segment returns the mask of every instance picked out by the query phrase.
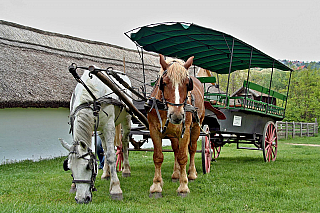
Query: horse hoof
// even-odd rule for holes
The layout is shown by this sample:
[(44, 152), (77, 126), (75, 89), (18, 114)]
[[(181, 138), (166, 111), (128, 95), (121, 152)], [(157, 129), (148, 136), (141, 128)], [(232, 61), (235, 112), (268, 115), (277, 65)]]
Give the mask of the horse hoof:
[(178, 196), (183, 197), (183, 198), (188, 196), (189, 193), (182, 193), (178, 192)]
[(114, 200), (123, 200), (123, 196), (122, 193), (118, 193), (120, 194), (109, 194), (111, 195), (111, 199)]
[(158, 198), (162, 198), (162, 193), (160, 192), (153, 192), (155, 193), (150, 193), (149, 196), (150, 198), (154, 197), (156, 199)]
[(101, 180), (109, 180), (110, 178), (110, 176), (106, 176), (108, 177), (101, 177)]
[(122, 173), (122, 177), (131, 177), (131, 173)]
[(188, 179), (188, 182), (194, 182), (196, 180), (194, 179)]
[(180, 180), (178, 178), (174, 178), (173, 177), (172, 182), (178, 182)]

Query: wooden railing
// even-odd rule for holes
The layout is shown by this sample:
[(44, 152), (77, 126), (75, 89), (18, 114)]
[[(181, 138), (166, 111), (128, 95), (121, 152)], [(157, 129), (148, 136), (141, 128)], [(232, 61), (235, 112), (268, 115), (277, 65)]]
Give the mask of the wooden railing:
[(292, 122), (287, 122), (277, 121), (276, 124), (278, 134), (278, 138), (283, 138), (287, 139), (290, 137), (294, 138), (294, 137), (298, 136), (303, 137), (303, 136), (310, 137), (314, 136), (318, 134), (318, 126), (317, 119), (315, 119), (315, 123)]

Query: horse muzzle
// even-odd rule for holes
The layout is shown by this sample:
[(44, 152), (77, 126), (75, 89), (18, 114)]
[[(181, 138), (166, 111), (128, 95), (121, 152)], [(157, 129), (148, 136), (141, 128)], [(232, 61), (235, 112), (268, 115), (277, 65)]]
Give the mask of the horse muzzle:
[(169, 114), (169, 121), (173, 124), (180, 124), (184, 121), (185, 117), (184, 113), (171, 113), (173, 114)]
[(84, 198), (80, 199), (79, 200), (76, 196), (75, 199), (78, 204), (87, 204), (92, 201), (92, 196), (85, 196)]

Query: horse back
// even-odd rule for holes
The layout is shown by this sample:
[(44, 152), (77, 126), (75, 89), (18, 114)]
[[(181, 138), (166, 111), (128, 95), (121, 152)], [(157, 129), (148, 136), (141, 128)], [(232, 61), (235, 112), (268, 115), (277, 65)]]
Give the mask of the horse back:
[(204, 88), (201, 82), (196, 78), (192, 76), (191, 77), (193, 81), (193, 89), (191, 93), (192, 93), (194, 100), (194, 105), (197, 109), (198, 115), (200, 119), (200, 123), (202, 123), (203, 120), (205, 115), (204, 97)]

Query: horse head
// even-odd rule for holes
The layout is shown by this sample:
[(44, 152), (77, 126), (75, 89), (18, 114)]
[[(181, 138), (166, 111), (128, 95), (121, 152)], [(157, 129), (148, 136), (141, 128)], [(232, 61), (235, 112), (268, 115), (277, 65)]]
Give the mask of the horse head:
[(64, 165), (64, 170), (71, 170), (72, 172), (73, 179), (72, 183), (76, 184), (76, 194), (75, 199), (77, 203), (88, 203), (92, 201), (92, 191), (95, 190), (94, 186), (95, 178), (97, 174), (97, 165), (95, 156), (91, 150), (85, 142), (81, 141), (74, 142), (71, 146), (69, 145), (60, 138), (61, 145), (69, 151), (69, 157), (65, 160)]
[(191, 78), (188, 73), (188, 68), (192, 65), (194, 57), (190, 57), (185, 63), (180, 60), (174, 60), (166, 62), (163, 55), (160, 55), (160, 62), (162, 69), (160, 72), (161, 78), (160, 77), (159, 87), (162, 92), (162, 99), (166, 104), (168, 108), (168, 120), (173, 124), (180, 124), (184, 121), (185, 117), (185, 112), (184, 108), (188, 98), (188, 92), (193, 89), (193, 82)]

